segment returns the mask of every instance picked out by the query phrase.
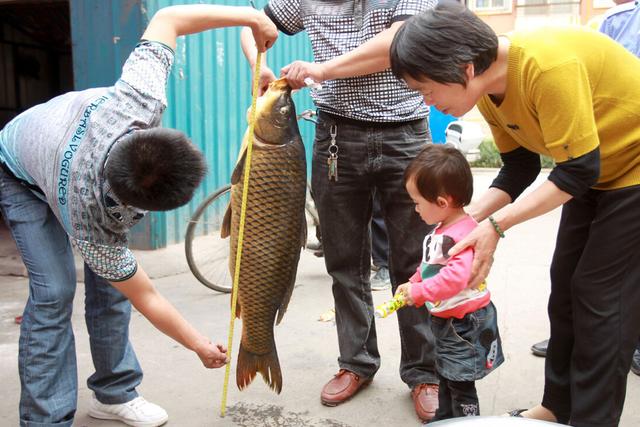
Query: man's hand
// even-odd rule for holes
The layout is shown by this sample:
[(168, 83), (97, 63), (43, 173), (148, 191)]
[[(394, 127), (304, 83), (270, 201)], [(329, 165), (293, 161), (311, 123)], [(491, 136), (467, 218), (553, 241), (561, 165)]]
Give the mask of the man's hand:
[(401, 294), (402, 294), (407, 306), (413, 306), (416, 304), (415, 303), (411, 296), (411, 290), (412, 284), (409, 282), (403, 284), (398, 286), (395, 293), (396, 295)]
[[(272, 81), (276, 80), (276, 77), (272, 70), (264, 64), (260, 68), (260, 74), (258, 86), (258, 96), (262, 96), (268, 89), (269, 85)], [(253, 79), (252, 81), (252, 91), (253, 89)], [(256, 70), (252, 69), (252, 73)]]
[(207, 368), (219, 368), (227, 364), (229, 361), (227, 354), (227, 348), (223, 345), (219, 343), (213, 344), (209, 339), (205, 339), (200, 346), (198, 346), (195, 350), (203, 364)]
[(474, 256), (471, 274), (469, 281), (468, 288), (476, 288), (482, 283), (489, 273), (493, 263), (493, 256), (497, 246), (499, 236), (494, 228), (488, 220), (485, 220), (463, 239), (455, 245), (449, 251), (449, 256), (453, 256), (465, 249), (469, 247), (474, 247)]
[(264, 52), (273, 45), (278, 37), (278, 31), (276, 26), (262, 11), (257, 11), (255, 23), (251, 27), (252, 32), (258, 51)]
[(304, 81), (307, 77), (312, 79), (315, 83), (321, 83), (326, 79), (323, 64), (313, 63), (302, 61), (295, 61), (281, 69), (281, 77), (285, 77), (288, 81), (292, 89), (299, 89), (306, 86)]

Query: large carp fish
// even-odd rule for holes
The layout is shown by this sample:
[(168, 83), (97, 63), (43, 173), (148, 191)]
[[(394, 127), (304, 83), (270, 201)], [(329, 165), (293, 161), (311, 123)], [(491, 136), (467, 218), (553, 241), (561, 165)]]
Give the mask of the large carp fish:
[[(259, 372), (270, 387), (279, 394), (282, 388), (282, 375), (274, 338), (274, 324), (280, 324), (292, 294), (301, 250), (305, 244), (307, 231), (305, 217), (306, 171), (305, 153), (290, 88), (284, 78), (271, 83), (268, 90), (257, 101), (253, 143), (238, 289), (237, 317), (242, 319), (242, 334), (236, 369), (236, 382), (240, 391), (248, 386)], [(247, 130), (236, 167), (233, 173), (230, 205), (224, 219), (221, 234), (223, 238), (231, 236), (229, 265), (232, 277), (235, 271), (235, 255), (237, 250), (248, 136)]]

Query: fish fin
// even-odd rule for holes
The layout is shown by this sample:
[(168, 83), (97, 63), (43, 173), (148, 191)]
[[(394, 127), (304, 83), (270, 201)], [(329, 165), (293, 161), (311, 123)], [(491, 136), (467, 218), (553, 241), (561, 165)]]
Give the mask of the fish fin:
[(224, 239), (230, 236), (231, 226), (232, 206), (231, 202), (230, 202), (224, 215), (220, 234), (221, 234), (221, 238)]
[(236, 302), (236, 308), (235, 315), (237, 319), (241, 319), (241, 305), (238, 299)]
[(236, 372), (236, 382), (239, 389), (242, 390), (248, 386), (253, 380), (259, 371), (264, 380), (276, 393), (280, 394), (282, 387), (282, 376), (277, 351), (274, 344), (272, 347), (273, 349), (270, 353), (263, 355), (256, 355), (244, 349), (241, 341), (239, 349)]
[(231, 184), (233, 185), (238, 184), (242, 180), (245, 162), (247, 150), (246, 149), (246, 144), (243, 144), (243, 146), (237, 162), (232, 174), (231, 179)]
[(276, 325), (279, 325), (287, 309), (289, 301), (290, 301), (294, 287), (295, 283), (295, 275), (291, 285), (287, 290), (286, 293), (283, 298), (282, 304), (280, 306), (278, 310), (276, 321)]
[(247, 151), (244, 151), (236, 164), (236, 166), (231, 175), (231, 184), (234, 185), (238, 183), (242, 180), (242, 174), (244, 171), (244, 161), (247, 155)]
[[(299, 262), (300, 256), (300, 251), (298, 251), (292, 270), (292, 274), (290, 279), (290, 283), (283, 297), (282, 302), (278, 310), (276, 321), (276, 325), (279, 325), (286, 311), (292, 295), (293, 290), (295, 286), (296, 275), (297, 271), (297, 266)], [(306, 217), (304, 209), (302, 215), (301, 234), (301, 246), (303, 249), (306, 245), (307, 233), (307, 228)]]

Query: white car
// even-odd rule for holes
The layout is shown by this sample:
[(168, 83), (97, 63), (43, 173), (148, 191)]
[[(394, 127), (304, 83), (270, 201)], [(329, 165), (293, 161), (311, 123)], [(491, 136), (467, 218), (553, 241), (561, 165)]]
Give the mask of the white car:
[(449, 123), (445, 131), (446, 143), (451, 144), (461, 151), (470, 162), (479, 159), (480, 153), (478, 148), (485, 137), (484, 133), (481, 127), (478, 123), (468, 121), (458, 120)]

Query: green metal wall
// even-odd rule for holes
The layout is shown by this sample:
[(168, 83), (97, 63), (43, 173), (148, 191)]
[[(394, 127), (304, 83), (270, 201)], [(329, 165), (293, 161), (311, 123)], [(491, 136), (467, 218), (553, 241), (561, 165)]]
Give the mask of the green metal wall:
[[(163, 125), (184, 131), (203, 152), (209, 165), (209, 172), (204, 182), (188, 205), (174, 211), (150, 213), (132, 232), (131, 246), (135, 248), (153, 249), (182, 241), (191, 214), (206, 195), (228, 182), (246, 126), (246, 111), (251, 102), (251, 73), (240, 47), (240, 28), (224, 28), (179, 38), (176, 50), (176, 58), (167, 89), (169, 105), (164, 115)], [(177, 4), (198, 3), (202, 1), (166, 0), (71, 0), (72, 35), (74, 47), (74, 69), (76, 89), (83, 89), (87, 87), (111, 85), (119, 76), (122, 64), (142, 33), (148, 21), (159, 8)], [(267, 56), (268, 63), (277, 75), (281, 67), (296, 59), (312, 60), (311, 47), (304, 33), (291, 37), (282, 34)], [(308, 89), (303, 89), (294, 95), (298, 112), (313, 106)], [(300, 122), (309, 161), (314, 129), (309, 122)], [(229, 1), (217, 0), (217, 4), (250, 5), (249, 1)], [(267, 0), (258, 0), (257, 7), (263, 7)]]

